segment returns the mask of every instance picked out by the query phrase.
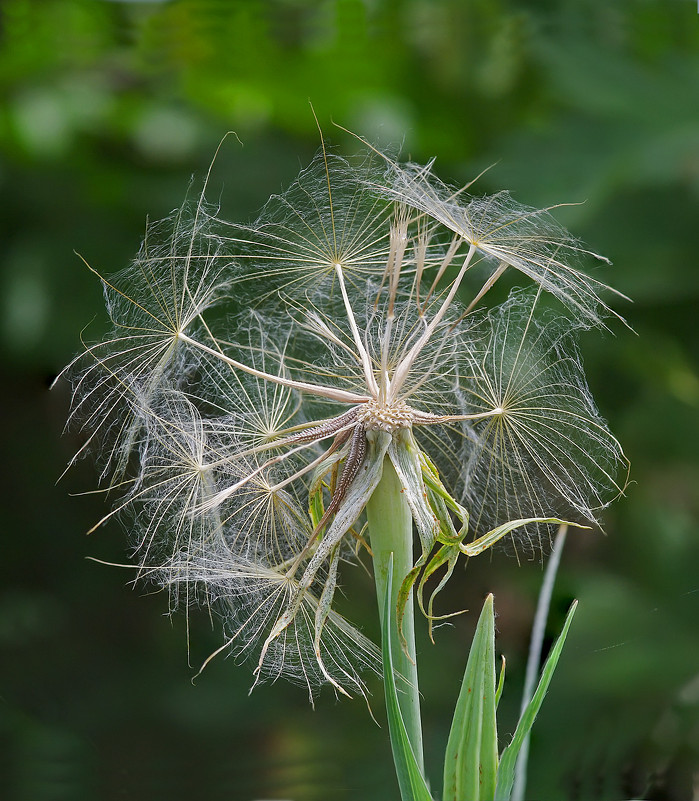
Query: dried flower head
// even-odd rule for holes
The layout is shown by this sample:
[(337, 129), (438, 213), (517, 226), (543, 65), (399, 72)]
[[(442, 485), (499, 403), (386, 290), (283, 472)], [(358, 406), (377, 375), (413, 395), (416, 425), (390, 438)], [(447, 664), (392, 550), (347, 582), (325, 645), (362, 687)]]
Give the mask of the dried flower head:
[[(363, 670), (380, 668), (379, 651), (332, 607), (340, 569), (368, 547), (363, 526), (364, 510), (390, 460), (412, 514), (420, 547), (414, 570), (404, 579), (403, 601), (417, 580), (421, 602), (426, 579), (445, 563), (450, 577), (460, 554), (475, 555), (507, 536), (519, 547), (537, 545), (561, 519), (590, 523), (624, 487), (624, 455), (593, 404), (573, 340), (574, 329), (600, 320), (606, 308), (599, 284), (566, 260), (582, 250), (546, 213), (517, 206), (507, 194), (470, 199), (438, 182), (429, 166), (399, 165), (382, 157), (353, 164), (323, 150), (286, 193), (271, 198), (254, 224), (232, 224), (201, 199), (149, 230), (140, 254), (129, 268), (102, 283), (114, 330), (105, 340), (89, 345), (67, 370), (74, 383), (73, 418), (89, 432), (87, 448), (100, 454), (106, 490), (122, 492), (112, 514), (130, 511), (133, 551), (143, 574), (170, 590), (173, 606), (204, 602), (220, 612), (228, 636), (222, 649), (254, 655), (256, 680), (286, 676), (314, 690), (324, 682), (343, 692), (364, 692)], [(488, 312), (481, 309), (482, 299), (509, 266), (535, 282)], [(543, 291), (557, 296), (579, 319), (543, 312), (538, 301)], [(464, 279), (482, 259), (493, 266), (478, 287)]]

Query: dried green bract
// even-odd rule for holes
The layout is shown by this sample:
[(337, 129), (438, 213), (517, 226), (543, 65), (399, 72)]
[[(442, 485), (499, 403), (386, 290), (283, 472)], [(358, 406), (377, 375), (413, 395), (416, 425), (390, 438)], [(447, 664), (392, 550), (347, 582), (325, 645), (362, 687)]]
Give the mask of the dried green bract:
[[(85, 449), (98, 453), (105, 490), (119, 498), (111, 514), (126, 515), (140, 574), (169, 589), (173, 605), (206, 604), (219, 611), (226, 629), (225, 650), (254, 657), (256, 681), (284, 676), (314, 689), (327, 682), (342, 692), (364, 692), (362, 671), (381, 667), (378, 649), (333, 609), (340, 571), (368, 548), (363, 512), (390, 459), (413, 515), (418, 546), (415, 568), (404, 580), (400, 606), (414, 585), (430, 618), (433, 598), (425, 603), (425, 581), (444, 564), (449, 578), (461, 554), (476, 555), (505, 537), (518, 549), (537, 546), (559, 519), (589, 523), (625, 486), (625, 457), (591, 400), (573, 338), (575, 328), (599, 322), (607, 307), (597, 294), (603, 287), (578, 269), (579, 246), (544, 212), (518, 206), (506, 193), (472, 199), (443, 185), (426, 166), (400, 165), (376, 154), (359, 164), (322, 151), (286, 193), (271, 198), (256, 221), (245, 226), (225, 221), (203, 198), (149, 229), (141, 252), (128, 270), (102, 281), (113, 330), (106, 340), (90, 344), (67, 370), (75, 388), (71, 418), (88, 433)], [(489, 311), (483, 309), (490, 289), (511, 268), (524, 274), (531, 285)], [(539, 310), (542, 291), (563, 301), (559, 315)]]

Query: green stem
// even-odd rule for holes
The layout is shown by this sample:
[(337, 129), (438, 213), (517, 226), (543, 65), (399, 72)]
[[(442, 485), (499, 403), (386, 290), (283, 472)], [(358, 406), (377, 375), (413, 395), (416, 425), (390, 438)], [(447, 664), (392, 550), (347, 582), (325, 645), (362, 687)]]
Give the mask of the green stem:
[[(383, 600), (386, 595), (388, 576), (389, 557), (393, 552), (393, 575), (391, 591), (391, 608), (396, 611), (398, 594), (402, 581), (413, 566), (413, 522), (411, 512), (403, 493), (403, 489), (390, 459), (385, 457), (382, 477), (366, 506), (369, 528), (369, 535), (373, 556), (374, 572), (380, 615), (383, 623)], [(398, 679), (400, 709), (415, 758), (423, 771), (423, 748), (416, 657), (413, 602), (412, 592), (406, 605), (402, 626), (408, 653), (403, 650), (398, 634), (395, 616), (391, 623), (392, 656), (394, 668), (402, 679)]]

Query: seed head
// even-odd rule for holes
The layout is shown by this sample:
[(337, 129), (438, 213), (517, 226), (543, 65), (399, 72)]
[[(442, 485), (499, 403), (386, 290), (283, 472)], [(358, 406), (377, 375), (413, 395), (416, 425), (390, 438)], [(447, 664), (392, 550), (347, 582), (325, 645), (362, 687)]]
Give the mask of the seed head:
[[(365, 692), (362, 671), (381, 668), (378, 649), (332, 608), (340, 571), (366, 548), (363, 513), (389, 459), (411, 510), (420, 544), (416, 568), (425, 567), (420, 597), (436, 550), (450, 575), (460, 554), (475, 555), (505, 537), (521, 546), (539, 545), (559, 519), (594, 523), (599, 510), (624, 489), (623, 453), (593, 404), (573, 339), (574, 329), (599, 321), (607, 306), (597, 293), (603, 287), (565, 260), (584, 251), (544, 212), (516, 206), (506, 194), (469, 199), (438, 181), (429, 166), (399, 165), (380, 155), (355, 164), (324, 149), (287, 192), (271, 198), (254, 224), (230, 223), (202, 199), (148, 230), (143, 249), (129, 269), (102, 282), (114, 330), (104, 340), (91, 344), (66, 370), (75, 385), (71, 418), (89, 432), (87, 446), (101, 457), (104, 489), (120, 496), (111, 515), (129, 513), (133, 550), (141, 573), (169, 590), (173, 605), (206, 604), (220, 613), (226, 633), (224, 649), (256, 659), (255, 682), (283, 675), (313, 690), (327, 682), (340, 692)], [(481, 308), (486, 293), (510, 266), (535, 283), (488, 312)], [(540, 310), (540, 293), (553, 292), (582, 322)], [(485, 258), (494, 265), (481, 286), (467, 280), (475, 263)]]

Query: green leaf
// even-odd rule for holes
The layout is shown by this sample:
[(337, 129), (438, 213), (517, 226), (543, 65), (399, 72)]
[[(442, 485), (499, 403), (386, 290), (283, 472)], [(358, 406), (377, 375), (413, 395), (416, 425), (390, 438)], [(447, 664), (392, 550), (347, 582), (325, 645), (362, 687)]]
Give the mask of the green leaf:
[(444, 771), (444, 801), (493, 801), (498, 764), (496, 711), (496, 694), (493, 595), (487, 597), (482, 610), (471, 647), (446, 749)]
[(533, 697), (520, 719), (511, 742), (503, 752), (497, 775), (497, 785), (494, 801), (508, 801), (512, 790), (517, 759), (518, 754), (526, 736), (533, 726), (536, 716), (540, 709), (560, 656), (577, 606), (577, 601), (574, 601), (570, 608), (561, 633), (550, 652), (543, 669), (539, 683)]
[(565, 525), (578, 528), (589, 529), (590, 527), (582, 524), (566, 521), (553, 517), (551, 518), (525, 518), (510, 521), (495, 528), (488, 532), (478, 539), (466, 544), (460, 546), (461, 551), (468, 556), (476, 556), (497, 542), (512, 531), (520, 527), (535, 523)]
[(405, 617), (405, 613), (413, 586), (423, 565), (424, 554), (407, 574), (401, 584), (398, 592), (396, 609), (398, 637), (402, 648), (407, 654), (408, 644), (403, 632), (403, 621)]
[(403, 801), (433, 801), (411, 747), (399, 705), (395, 682), (391, 652), (391, 593), (393, 566), (393, 559), (391, 554), (388, 567), (388, 576), (384, 601), (384, 610), (382, 626), (382, 647), (384, 683), (389, 730), (396, 772)]
[(504, 685), (506, 662), (504, 654), (501, 658), (502, 659), (501, 668), (499, 676), (498, 683), (495, 695), (495, 699), (496, 709), (499, 704), (500, 698), (501, 698)]

